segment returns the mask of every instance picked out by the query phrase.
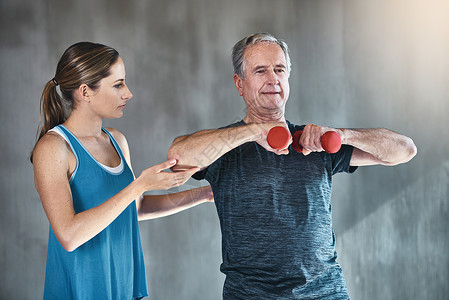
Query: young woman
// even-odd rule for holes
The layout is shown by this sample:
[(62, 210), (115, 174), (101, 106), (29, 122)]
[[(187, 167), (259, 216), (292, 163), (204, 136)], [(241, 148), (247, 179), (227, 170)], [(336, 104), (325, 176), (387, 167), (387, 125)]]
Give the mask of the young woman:
[[(41, 97), (41, 108), (44, 122), (31, 157), (34, 169), (35, 184), (50, 224), (45, 284), (44, 299), (139, 299), (147, 296), (146, 278), (138, 224), (138, 220), (153, 218), (171, 214), (204, 202), (214, 201), (210, 186), (167, 195), (142, 195), (146, 190), (164, 190), (184, 184), (199, 168), (174, 173), (162, 171), (175, 165), (177, 161), (168, 161), (145, 170), (135, 179), (131, 168), (129, 148), (125, 136), (115, 129), (102, 127), (103, 118), (113, 119), (122, 117), (125, 107), (132, 95), (125, 82), (126, 77), (124, 64), (117, 51), (104, 45), (86, 42), (71, 45), (60, 58), (54, 78), (47, 83)], [(71, 114), (66, 118), (65, 109), (67, 103)], [(56, 92), (58, 86), (63, 98)]]

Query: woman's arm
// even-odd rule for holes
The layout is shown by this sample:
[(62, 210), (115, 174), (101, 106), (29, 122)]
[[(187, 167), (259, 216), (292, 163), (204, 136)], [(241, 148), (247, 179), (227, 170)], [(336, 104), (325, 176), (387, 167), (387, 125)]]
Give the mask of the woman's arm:
[[(140, 195), (136, 200), (136, 204), (139, 221), (157, 218), (167, 216), (184, 210), (205, 202), (213, 202), (213, 194), (210, 186), (207, 186), (176, 193), (161, 195)], [(118, 131), (111, 128), (108, 129), (117, 141), (122, 151), (129, 166), (132, 170), (129, 146), (124, 135)]]
[(47, 134), (37, 144), (33, 152), (33, 164), (35, 179), (35, 185), (41, 199), (43, 207), (54, 232), (58, 240), (67, 251), (72, 251), (92, 238), (105, 228), (133, 201), (145, 191), (167, 189), (181, 185), (191, 177), (198, 169), (194, 169), (184, 172), (177, 173), (163, 172), (163, 170), (171, 167), (177, 162), (166, 162), (144, 170), (140, 176), (120, 192), (97, 207), (75, 214), (69, 182), (69, 170), (73, 169), (70, 161), (73, 154), (62, 137), (52, 134)]
[(137, 208), (139, 221), (157, 218), (171, 215), (190, 208), (202, 203), (214, 201), (213, 194), (210, 186), (202, 187), (175, 193), (164, 195), (147, 195), (140, 197)]

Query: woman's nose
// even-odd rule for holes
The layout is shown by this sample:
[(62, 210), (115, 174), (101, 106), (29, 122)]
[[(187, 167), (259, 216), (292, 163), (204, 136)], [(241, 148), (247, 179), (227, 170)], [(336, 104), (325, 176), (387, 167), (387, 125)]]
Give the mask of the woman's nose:
[(122, 98), (125, 100), (128, 100), (132, 98), (133, 96), (133, 95), (128, 87), (127, 86), (127, 90), (124, 94)]

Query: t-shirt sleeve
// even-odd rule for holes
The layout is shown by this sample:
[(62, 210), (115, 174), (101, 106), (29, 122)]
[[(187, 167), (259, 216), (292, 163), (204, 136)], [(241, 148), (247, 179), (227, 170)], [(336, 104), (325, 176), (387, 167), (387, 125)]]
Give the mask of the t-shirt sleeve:
[(201, 180), (205, 179), (205, 177), (209, 167), (208, 167), (204, 169), (199, 171), (192, 175), (192, 178), (197, 180)]
[(205, 179), (206, 180), (211, 184), (212, 184), (218, 181), (221, 167), (223, 159), (223, 156), (218, 159), (206, 168), (203, 170), (199, 171), (193, 175), (191, 177), (197, 180), (201, 180)]
[(342, 172), (351, 173), (355, 172), (358, 168), (355, 166), (350, 166), (350, 163), (354, 147), (349, 145), (342, 145), (341, 149), (338, 152), (334, 154), (330, 154), (332, 163), (332, 175)]
[[(350, 166), (350, 163), (353, 151), (353, 146), (347, 145), (342, 145), (341, 149), (337, 153), (333, 154), (328, 154), (323, 151), (323, 155), (329, 155), (331, 159), (332, 176), (333, 175), (340, 172), (352, 173), (356, 171), (358, 167)], [(299, 130), (304, 130), (305, 125), (298, 125), (288, 124), (292, 135)]]

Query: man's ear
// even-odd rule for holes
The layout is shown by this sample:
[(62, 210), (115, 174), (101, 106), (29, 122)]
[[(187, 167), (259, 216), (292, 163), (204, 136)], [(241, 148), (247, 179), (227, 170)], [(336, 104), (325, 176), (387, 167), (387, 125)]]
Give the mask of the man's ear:
[(241, 97), (243, 94), (243, 87), (242, 80), (243, 80), (238, 74), (234, 74), (233, 78), (234, 82), (235, 85)]
[(91, 90), (88, 85), (83, 83), (83, 84), (80, 85), (76, 91), (78, 98), (78, 99), (88, 102), (86, 103), (90, 103), (91, 99)]

